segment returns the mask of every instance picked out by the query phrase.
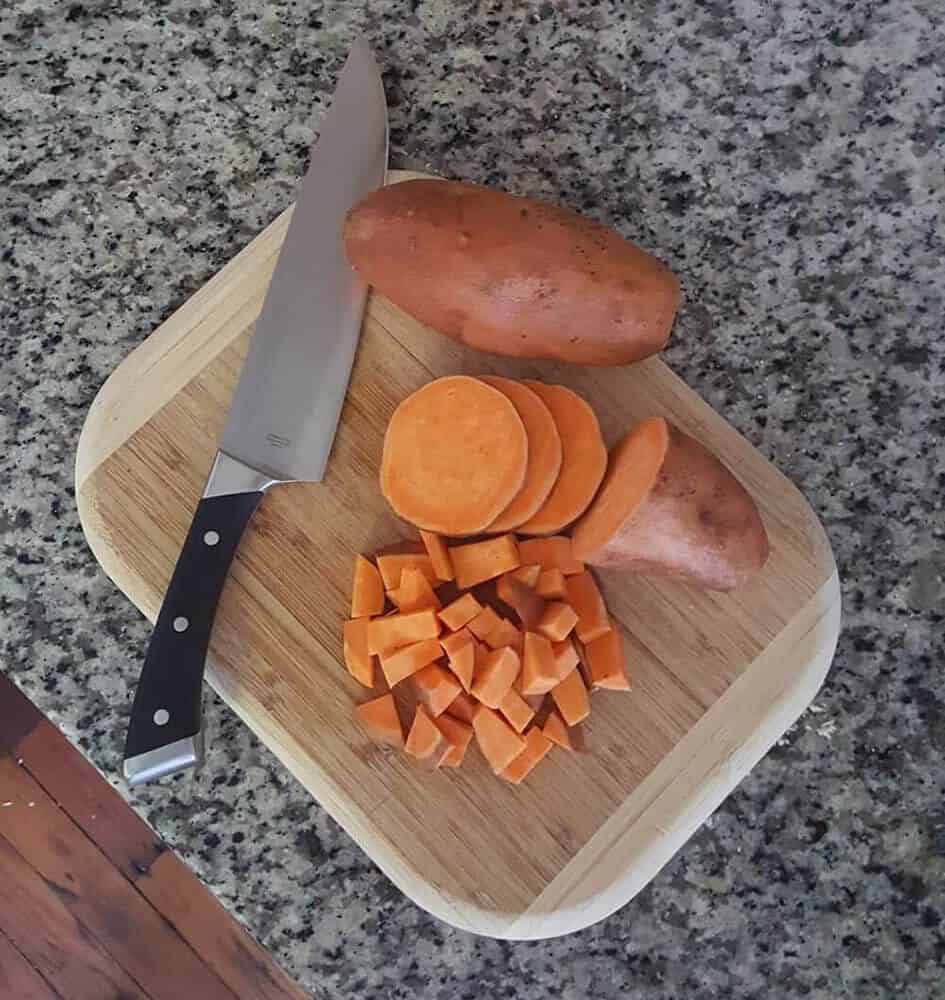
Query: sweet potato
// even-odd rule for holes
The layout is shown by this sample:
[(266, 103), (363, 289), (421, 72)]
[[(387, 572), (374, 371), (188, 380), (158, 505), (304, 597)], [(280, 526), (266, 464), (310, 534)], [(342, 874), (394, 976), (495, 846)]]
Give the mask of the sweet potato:
[(482, 611), (482, 606), (472, 593), (465, 593), (440, 611), (439, 616), (442, 622), (450, 629), (454, 631), (460, 630), (465, 626)]
[(651, 418), (639, 424), (611, 450), (607, 473), (597, 498), (573, 530), (574, 555), (594, 565), (673, 578), (707, 589), (730, 590), (742, 584), (762, 568), (770, 551), (765, 528), (752, 498), (729, 470), (698, 442), (659, 418)]
[(474, 543), (451, 547), (449, 551), (455, 574), (456, 585), (464, 590), (500, 576), (519, 567), (521, 563), (518, 550), (518, 545), (514, 535), (507, 534), (501, 536)]
[(440, 622), (432, 609), (406, 614), (397, 614), (371, 620), (368, 626), (368, 653), (386, 655), (402, 647), (424, 640), (437, 638), (440, 632)]
[(431, 717), (435, 718), (443, 713), (461, 692), (461, 687), (455, 676), (437, 663), (432, 663), (412, 675), (411, 681), (420, 703), (424, 705)]
[(382, 614), (384, 610), (385, 597), (380, 574), (374, 564), (362, 555), (357, 555), (355, 562), (352, 596), (351, 614), (352, 620)]
[(528, 455), (525, 478), (522, 487), (509, 505), (489, 527), (490, 533), (512, 530), (533, 516), (544, 503), (559, 475), (562, 458), (561, 439), (551, 413), (535, 392), (522, 383), (511, 379), (494, 376), (481, 376), (482, 380), (506, 395), (515, 407), (524, 425), (528, 441)]
[(526, 748), (526, 741), (495, 711), (485, 706), (479, 705), (472, 723), (477, 742), (486, 760), (495, 773), (499, 773)]
[(535, 630), (554, 643), (563, 641), (572, 631), (578, 619), (577, 615), (569, 605), (562, 602), (551, 602), (546, 605), (545, 610)]
[(625, 655), (622, 637), (618, 629), (613, 629), (585, 645), (585, 654), (592, 687), (614, 690), (629, 690), (630, 684), (626, 672)]
[(441, 767), (458, 767), (462, 762), (473, 735), (471, 723), (466, 723), (454, 718), (448, 714), (442, 714), (433, 720), (437, 727), (452, 746), (440, 762)]
[(579, 670), (571, 670), (566, 677), (551, 690), (551, 696), (559, 713), (569, 727), (576, 725), (588, 716), (590, 712), (590, 705), (585, 685)]
[(541, 573), (541, 567), (536, 563), (531, 565), (524, 565), (515, 570), (511, 571), (508, 576), (518, 580), (530, 588), (536, 589)]
[(388, 685), (391, 688), (403, 680), (432, 663), (442, 655), (441, 647), (437, 639), (425, 639), (399, 649), (386, 655), (380, 657), (381, 667)]
[(404, 747), (407, 753), (413, 756), (424, 768), (432, 770), (439, 767), (444, 757), (449, 753), (453, 745), (436, 725), (422, 704), (418, 704), (412, 725)]
[(377, 566), (383, 581), (384, 587), (388, 592), (397, 589), (401, 586), (402, 573), (406, 569), (419, 569), (433, 587), (439, 582), (433, 569), (432, 563), (428, 555), (418, 552), (407, 552), (405, 553), (385, 553), (377, 556)]
[(354, 710), (356, 716), (374, 739), (380, 742), (399, 747), (404, 745), (403, 730), (394, 699), (390, 692), (368, 702), (356, 706)]
[(603, 477), (607, 464), (607, 453), (596, 416), (586, 401), (566, 387), (530, 381), (526, 381), (527, 385), (537, 393), (552, 413), (562, 442), (562, 463), (559, 476), (546, 501), (534, 516), (516, 529), (520, 533), (534, 535), (548, 535), (559, 531), (582, 515), (591, 502)]
[(404, 569), (401, 575), (401, 586), (388, 592), (388, 596), (401, 612), (408, 613), (428, 609), (438, 610), (441, 606), (440, 601), (425, 575), (417, 567), (409, 567)]
[(510, 356), (549, 359), (586, 365), (622, 365), (661, 351), (668, 338), (679, 300), (679, 284), (666, 265), (601, 224), (562, 207), (466, 183), (421, 179), (381, 188), (366, 197), (349, 212), (343, 234), (347, 258), (364, 279), (421, 323), (479, 350)]
[(524, 649), (522, 661), (522, 676), (521, 691), (523, 695), (541, 695), (553, 689), (559, 682), (553, 649), (549, 640), (543, 636), (533, 632), (526, 632), (524, 640)]
[(559, 569), (555, 568), (542, 571), (539, 576), (535, 589), (537, 595), (546, 600), (567, 600), (567, 593), (564, 574)]
[(469, 694), (465, 692), (461, 692), (447, 708), (447, 713), (455, 718), (465, 722), (471, 724), (479, 707), (478, 702)]
[(501, 713), (509, 723), (517, 732), (521, 733), (532, 719), (535, 713), (531, 706), (512, 686), (506, 693), (498, 707)]
[(343, 628), (343, 653), (345, 664), (350, 674), (363, 685), (369, 688), (373, 687), (374, 679), (374, 664), (372, 655), (368, 651), (368, 627), (370, 619), (366, 617), (345, 621)]
[(527, 463), (528, 443), (524, 425), (510, 400), (498, 390), (477, 379), (459, 375), (437, 379), (418, 389), (398, 405), (385, 433), (380, 478), (382, 492), (397, 514), (422, 529), (448, 535), (468, 535), (483, 531), (502, 513), (519, 491), (524, 481)]
[(552, 642), (552, 648), (558, 680), (563, 680), (571, 670), (575, 669), (579, 663), (579, 657), (574, 645), (569, 639), (558, 642)]
[(548, 716), (542, 729), (543, 734), (554, 743), (569, 751), (573, 751), (574, 748), (570, 736), (568, 728), (563, 721), (557, 711), (552, 711)]
[(521, 783), (541, 760), (545, 757), (552, 747), (552, 743), (538, 727), (533, 727), (525, 735), (526, 746), (522, 753), (512, 760), (498, 775), (514, 784)]
[(497, 597), (514, 610), (520, 621), (525, 629), (534, 631), (540, 621), (545, 609), (545, 602), (529, 587), (523, 584), (513, 576), (507, 574), (498, 580), (497, 589)]
[(485, 642), (492, 649), (497, 649), (507, 645), (521, 655), (523, 644), (523, 633), (506, 619), (500, 619), (499, 624), (486, 635)]
[(471, 690), (472, 695), (482, 704), (494, 709), (498, 709), (507, 693), (511, 688), (519, 673), (521, 662), (516, 652), (508, 646), (488, 651), (476, 669)]
[(554, 536), (523, 539), (519, 544), (519, 553), (523, 564), (538, 564), (543, 570), (556, 569), (566, 576), (582, 573), (585, 567), (582, 562), (574, 557), (571, 538), (555, 534)]
[(419, 533), (424, 546), (429, 557), (435, 574), (442, 581), (452, 581), (454, 577), (447, 546), (443, 538), (435, 533), (421, 529)]
[(468, 692), (471, 688), (474, 671), (476, 646), (474, 636), (464, 628), (458, 631), (440, 639), (440, 643), (448, 658), (448, 664), (450, 669), (460, 682), (464, 690)]
[(492, 608), (487, 606), (483, 608), (478, 615), (468, 622), (467, 627), (472, 634), (478, 639), (484, 641), (487, 635), (499, 625), (501, 620), (499, 616)]
[(578, 621), (575, 627), (575, 634), (582, 643), (588, 643), (609, 631), (611, 624), (606, 607), (592, 574), (588, 571), (566, 578), (565, 584), (568, 602), (578, 615)]

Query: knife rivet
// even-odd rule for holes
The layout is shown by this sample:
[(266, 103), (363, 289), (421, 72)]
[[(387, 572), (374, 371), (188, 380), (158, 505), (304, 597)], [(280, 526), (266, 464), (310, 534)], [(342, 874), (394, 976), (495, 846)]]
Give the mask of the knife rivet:
[(166, 709), (160, 708), (154, 712), (153, 719), (154, 723), (159, 726), (163, 726), (167, 724), (170, 718), (170, 714)]
[(189, 625), (189, 621), (186, 617), (181, 616), (174, 618), (172, 625), (174, 630), (179, 633), (185, 632)]
[(214, 546), (219, 542), (220, 538), (219, 534), (215, 531), (211, 530), (205, 533), (203, 537), (204, 543), (209, 546)]

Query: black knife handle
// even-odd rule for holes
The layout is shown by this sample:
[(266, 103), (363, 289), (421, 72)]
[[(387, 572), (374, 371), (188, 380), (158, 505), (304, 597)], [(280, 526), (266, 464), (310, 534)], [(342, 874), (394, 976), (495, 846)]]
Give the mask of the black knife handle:
[(201, 499), (171, 579), (150, 642), (133, 703), (125, 747), (125, 760), (198, 734), (201, 730), (202, 688), (206, 656), (218, 601), (235, 553), (245, 529), (263, 496), (262, 491), (215, 496)]

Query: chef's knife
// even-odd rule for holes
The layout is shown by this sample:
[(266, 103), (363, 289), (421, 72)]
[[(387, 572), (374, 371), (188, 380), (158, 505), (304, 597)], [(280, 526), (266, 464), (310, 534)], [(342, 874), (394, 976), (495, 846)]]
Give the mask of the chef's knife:
[(387, 159), (387, 112), (382, 83), (369, 46), (358, 41), (350, 52), (316, 143), (237, 386), (215, 459), (157, 619), (134, 699), (124, 755), (124, 776), (132, 786), (197, 765), (203, 758), (202, 687), (205, 661), (217, 603), (240, 539), (265, 491), (279, 483), (322, 480), (342, 407), (362, 321), (367, 289), (345, 260), (342, 241), (343, 220), (351, 205), (384, 182)]

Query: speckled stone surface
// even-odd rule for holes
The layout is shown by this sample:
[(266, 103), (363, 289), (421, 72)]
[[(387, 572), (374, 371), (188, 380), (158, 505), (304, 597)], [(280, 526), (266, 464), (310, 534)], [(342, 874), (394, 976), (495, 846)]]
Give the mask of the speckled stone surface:
[(943, 68), (945, 37), (939, 0), (611, 3), (293, 2), (289, 0), (12, 0), (0, 10), (0, 414), (1, 666), (107, 775), (116, 775), (131, 687), (149, 628), (98, 569), (81, 536), (71, 489), (72, 461), (83, 414), (116, 363), (288, 204), (348, 43), (363, 29), (378, 51), (391, 104), (393, 161), (552, 198), (606, 220), (666, 259), (682, 278), (686, 297), (667, 360), (802, 488), (824, 520), (842, 573), (845, 623), (835, 664), (813, 708), (646, 890), (613, 918), (568, 939), (518, 945), (478, 939), (445, 927), (404, 899), (227, 710), (209, 702), (214, 754), (205, 773), (135, 794), (135, 806), (315, 997), (416, 998), (945, 997), (945, 661), (943, 509), (945, 486)]

